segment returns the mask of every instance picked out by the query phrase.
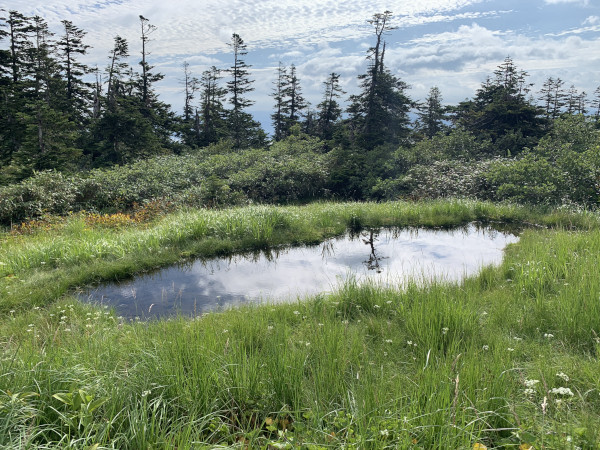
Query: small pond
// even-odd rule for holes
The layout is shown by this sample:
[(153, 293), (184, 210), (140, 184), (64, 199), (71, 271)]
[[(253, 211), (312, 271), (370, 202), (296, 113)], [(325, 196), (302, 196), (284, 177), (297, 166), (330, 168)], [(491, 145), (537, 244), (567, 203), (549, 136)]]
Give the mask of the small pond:
[(518, 241), (516, 234), (479, 227), (473, 224), (457, 230), (386, 229), (350, 234), (328, 240), (318, 245), (295, 247), (229, 257), (201, 260), (170, 267), (115, 284), (106, 284), (80, 295), (85, 300), (114, 307), (119, 315), (130, 318), (164, 317), (177, 314), (196, 315), (246, 302), (277, 302), (295, 300), (300, 297), (333, 290), (349, 277), (354, 277), (360, 282), (366, 279), (398, 285), (409, 279), (422, 280), (436, 278), (450, 280), (458, 280), (475, 273), (483, 266), (500, 263), (505, 245)]

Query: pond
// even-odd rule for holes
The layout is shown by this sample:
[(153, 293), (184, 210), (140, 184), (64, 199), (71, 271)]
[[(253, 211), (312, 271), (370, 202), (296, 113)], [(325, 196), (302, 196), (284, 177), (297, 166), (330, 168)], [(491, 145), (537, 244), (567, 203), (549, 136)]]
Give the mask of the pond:
[(455, 230), (397, 229), (383, 229), (352, 234), (330, 239), (318, 245), (294, 247), (214, 259), (201, 260), (170, 267), (123, 282), (104, 285), (80, 295), (83, 300), (113, 306), (119, 315), (130, 318), (139, 317), (143, 318), (171, 316), (176, 314), (196, 315), (248, 302), (271, 302), (294, 301), (301, 297), (333, 290), (351, 276), (358, 281), (371, 280), (381, 283), (400, 285), (408, 280), (422, 281), (432, 279), (459, 280), (478, 271), (483, 266), (500, 263), (505, 245), (519, 241), (516, 234), (471, 225)]

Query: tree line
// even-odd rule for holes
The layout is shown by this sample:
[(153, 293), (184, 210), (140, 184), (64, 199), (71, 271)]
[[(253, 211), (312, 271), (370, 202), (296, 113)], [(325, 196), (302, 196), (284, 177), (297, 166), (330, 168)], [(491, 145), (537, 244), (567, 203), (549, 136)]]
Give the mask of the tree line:
[[(68, 172), (120, 165), (160, 154), (175, 154), (225, 141), (232, 149), (261, 148), (269, 146), (269, 137), (247, 109), (253, 104), (248, 94), (254, 90), (250, 65), (244, 61), (249, 49), (243, 38), (234, 32), (229, 43), (233, 61), (229, 68), (211, 67), (196, 78), (186, 61), (182, 68), (183, 112), (176, 113), (158, 97), (155, 85), (164, 77), (152, 64), (150, 51), (156, 26), (140, 14), (138, 47), (141, 57), (136, 67), (129, 64), (131, 43), (116, 35), (104, 68), (90, 67), (82, 62), (90, 47), (85, 42), (86, 31), (63, 19), (60, 35), (52, 33), (46, 21), (40, 16), (29, 17), (17, 11), (7, 11), (0, 18), (0, 110), (0, 184), (10, 184), (27, 178), (37, 171), (52, 169)], [(477, 141), (492, 143), (485, 148), (489, 155), (511, 156), (536, 145), (552, 128), (554, 121), (563, 116), (581, 114), (600, 117), (600, 86), (589, 96), (559, 78), (549, 77), (537, 92), (527, 80), (528, 74), (518, 68), (508, 56), (483, 83), (472, 98), (451, 106), (444, 106), (441, 91), (434, 85), (424, 101), (418, 102), (409, 97), (407, 84), (391, 72), (386, 63), (386, 36), (393, 28), (391, 11), (374, 14), (368, 22), (372, 26), (374, 44), (367, 52), (365, 73), (358, 75), (360, 91), (346, 98), (339, 74), (331, 72), (324, 81), (322, 99), (313, 110), (305, 99), (295, 65), (277, 67), (271, 95), (273, 102), (273, 142), (301, 134), (323, 140), (325, 152), (337, 148), (337, 162), (333, 183), (343, 195), (358, 196), (366, 188), (355, 183), (356, 178), (372, 178), (372, 185), (385, 174), (385, 163), (399, 146), (410, 147), (419, 142), (460, 130), (472, 134)], [(416, 112), (417, 121), (411, 121), (411, 112)]]

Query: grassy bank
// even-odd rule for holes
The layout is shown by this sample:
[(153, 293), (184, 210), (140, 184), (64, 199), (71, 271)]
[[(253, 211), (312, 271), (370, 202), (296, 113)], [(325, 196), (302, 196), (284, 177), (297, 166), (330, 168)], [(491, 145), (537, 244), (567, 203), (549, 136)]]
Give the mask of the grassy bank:
[[(596, 448), (600, 418), (600, 373), (598, 361), (600, 326), (600, 281), (596, 269), (600, 262), (600, 234), (597, 215), (562, 211), (539, 212), (517, 207), (473, 202), (442, 201), (423, 203), (347, 204), (316, 204), (300, 207), (253, 207), (220, 211), (181, 211), (153, 222), (119, 228), (89, 224), (79, 215), (46, 229), (23, 235), (4, 234), (0, 246), (0, 307), (4, 318), (0, 323), (0, 447), (51, 446), (137, 448), (213, 448), (217, 446), (247, 448), (472, 448), (476, 443), (490, 447), (532, 445), (536, 448)], [(501, 268), (489, 268), (458, 286), (434, 283), (423, 288), (413, 285), (402, 291), (350, 282), (334, 294), (290, 305), (246, 307), (193, 320), (181, 318), (151, 323), (126, 323), (109, 311), (81, 305), (65, 294), (78, 285), (127, 275), (195, 255), (209, 255), (302, 242), (314, 242), (349, 228), (386, 225), (451, 227), (475, 220), (538, 224), (523, 234), (520, 243), (510, 247)]]

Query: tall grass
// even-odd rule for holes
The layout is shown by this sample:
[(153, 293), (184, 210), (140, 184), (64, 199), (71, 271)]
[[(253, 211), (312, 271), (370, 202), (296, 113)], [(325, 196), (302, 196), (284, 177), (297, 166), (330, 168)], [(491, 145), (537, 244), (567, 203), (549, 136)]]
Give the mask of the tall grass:
[[(539, 215), (513, 207), (461, 202), (414, 204), (317, 204), (304, 207), (254, 208), (216, 212), (182, 212), (170, 217), (179, 224), (170, 229), (168, 221), (130, 230), (81, 230), (76, 220), (69, 230), (17, 238), (5, 237), (2, 258), (18, 247), (34, 256), (55, 238), (72, 241), (77, 232), (107, 240), (115, 252), (105, 256), (101, 267), (121, 264), (135, 248), (133, 240), (156, 232), (156, 251), (195, 252), (208, 242), (230, 242), (227, 252), (256, 241), (261, 245), (314, 239), (341, 232), (349, 226), (413, 225), (448, 226), (476, 219), (539, 223), (577, 224), (588, 231), (535, 229), (524, 232), (519, 243), (510, 247), (500, 268), (490, 268), (458, 285), (439, 282), (409, 284), (402, 290), (350, 280), (335, 293), (295, 303), (244, 307), (191, 319), (179, 318), (153, 322), (127, 322), (108, 310), (80, 304), (67, 296), (35, 307), (33, 301), (0, 320), (0, 447), (186, 448), (472, 448), (476, 444), (514, 449), (525, 443), (538, 448), (595, 448), (600, 422), (599, 340), (600, 328), (599, 293), (600, 234), (593, 215), (569, 216), (565, 212)], [(28, 278), (54, 272), (43, 267), (12, 266), (16, 273), (4, 286), (35, 286)], [(94, 260), (79, 259), (83, 271), (100, 267)], [(59, 263), (53, 271), (70, 275), (67, 263)], [(157, 232), (161, 227), (182, 233), (177, 237)], [(116, 241), (129, 249), (120, 254)], [(1, 301), (11, 305), (12, 293)], [(141, 268), (134, 260), (132, 270)]]

